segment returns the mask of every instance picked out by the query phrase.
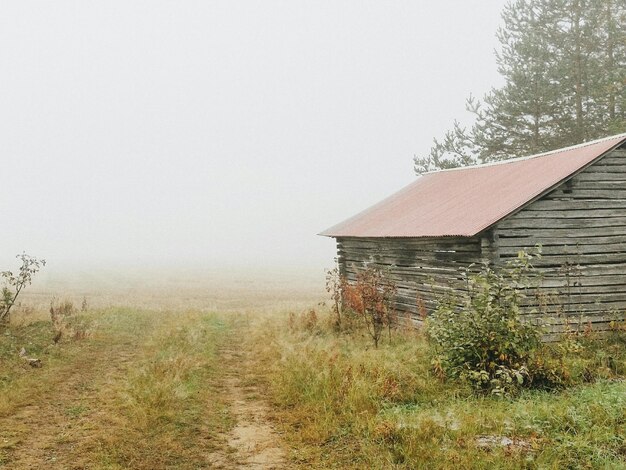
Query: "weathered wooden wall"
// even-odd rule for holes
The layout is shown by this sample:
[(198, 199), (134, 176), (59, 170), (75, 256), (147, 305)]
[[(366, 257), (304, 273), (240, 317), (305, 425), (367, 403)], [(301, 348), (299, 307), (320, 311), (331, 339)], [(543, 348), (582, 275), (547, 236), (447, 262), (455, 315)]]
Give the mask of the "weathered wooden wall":
[(391, 238), (337, 238), (339, 266), (343, 275), (349, 280), (354, 281), (358, 272), (366, 266), (373, 266), (387, 271), (398, 287), (396, 307), (399, 311), (417, 315), (420, 309), (420, 301), (429, 312), (434, 308), (436, 300), (442, 298), (453, 288), (464, 289), (464, 283), (459, 269), (481, 261), (481, 238), (450, 238), (439, 239)]
[(342, 274), (350, 280), (355, 280), (358, 271), (369, 264), (388, 271), (398, 288), (397, 310), (416, 316), (420, 311), (420, 303), (430, 312), (451, 289), (465, 290), (465, 284), (459, 270), (486, 259), (498, 264), (505, 263), (523, 249), (529, 250), (538, 244), (542, 244), (542, 258), (533, 263), (545, 274), (540, 291), (547, 304), (545, 308), (556, 332), (569, 328), (585, 328), (589, 322), (595, 330), (606, 330), (613, 319), (626, 313), (626, 147), (612, 152), (559, 187), (480, 235), (472, 238), (450, 237), (431, 239), (405, 238), (337, 238), (338, 260)]
[(623, 318), (626, 311), (626, 148), (615, 150), (553, 191), (497, 224), (494, 230), (496, 258), (502, 263), (516, 256), (520, 249), (530, 249), (537, 244), (542, 244), (542, 258), (533, 263), (545, 273), (541, 291), (549, 300), (548, 309), (555, 314), (564, 311), (556, 319), (555, 331), (563, 330), (566, 322), (575, 328), (580, 324), (584, 327), (590, 322), (595, 330), (607, 329), (611, 320), (617, 316)]

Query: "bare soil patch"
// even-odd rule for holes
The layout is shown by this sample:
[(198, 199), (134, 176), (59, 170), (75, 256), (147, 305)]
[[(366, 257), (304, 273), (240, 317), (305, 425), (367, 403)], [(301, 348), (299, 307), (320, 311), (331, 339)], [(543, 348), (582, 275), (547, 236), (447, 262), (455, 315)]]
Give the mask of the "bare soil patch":
[(237, 423), (226, 437), (228, 448), (215, 453), (211, 456), (210, 461), (216, 468), (225, 469), (229, 468), (248, 469), (283, 469), (290, 468), (287, 462), (285, 449), (281, 437), (269, 419), (269, 409), (267, 404), (259, 395), (259, 388), (255, 386), (246, 374), (250, 361), (246, 353), (235, 349), (232, 343), (222, 353), (223, 364), (227, 371), (225, 375), (224, 386), (224, 393), (230, 398), (230, 412)]

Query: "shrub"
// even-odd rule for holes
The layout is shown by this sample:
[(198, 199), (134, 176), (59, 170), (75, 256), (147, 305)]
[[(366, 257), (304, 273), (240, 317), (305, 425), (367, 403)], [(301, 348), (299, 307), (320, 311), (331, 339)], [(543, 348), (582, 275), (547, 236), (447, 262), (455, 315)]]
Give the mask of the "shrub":
[(358, 273), (354, 283), (345, 282), (342, 287), (343, 301), (346, 307), (356, 313), (363, 321), (372, 340), (377, 348), (384, 329), (387, 328), (391, 336), (391, 327), (395, 319), (394, 301), (397, 289), (395, 285), (381, 270), (374, 267), (367, 267), (366, 269)]
[(434, 343), (438, 356), (435, 362), (450, 376), (468, 380), (477, 391), (507, 395), (522, 387), (530, 386), (533, 378), (533, 355), (541, 345), (539, 328), (523, 321), (520, 316), (520, 306), (525, 296), (525, 292), (537, 280), (537, 274), (530, 262), (534, 256), (522, 251), (519, 256), (498, 271), (486, 264), (472, 274), (469, 269), (464, 272), (467, 280), (467, 293), (463, 298), (452, 297), (441, 303), (428, 323), (428, 335)]

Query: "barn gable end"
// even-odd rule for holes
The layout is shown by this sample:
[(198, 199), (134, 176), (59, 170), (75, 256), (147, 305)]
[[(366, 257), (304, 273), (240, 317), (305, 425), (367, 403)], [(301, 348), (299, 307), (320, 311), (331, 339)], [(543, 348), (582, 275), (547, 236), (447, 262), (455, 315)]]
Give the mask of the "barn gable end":
[(590, 324), (597, 330), (607, 329), (614, 316), (611, 312), (623, 314), (626, 310), (626, 147), (622, 145), (572, 177), (544, 196), (504, 219), (493, 227), (497, 257), (492, 260), (498, 263), (503, 263), (512, 258), (522, 249), (528, 250), (538, 244), (542, 245), (542, 257), (533, 262), (544, 274), (542, 290), (555, 305), (554, 311), (562, 311), (555, 323)]

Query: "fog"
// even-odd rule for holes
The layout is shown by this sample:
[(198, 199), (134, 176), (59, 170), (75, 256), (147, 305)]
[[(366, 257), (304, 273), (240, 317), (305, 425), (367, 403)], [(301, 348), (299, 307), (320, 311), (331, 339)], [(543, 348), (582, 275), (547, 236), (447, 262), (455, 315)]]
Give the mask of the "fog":
[(48, 259), (48, 270), (91, 266), (137, 268), (177, 266), (321, 269), (332, 264), (335, 242), (315, 234), (348, 217), (413, 180), (412, 156), (429, 150), (433, 137), (441, 135), (456, 118), (464, 119), (464, 100), (471, 92), (480, 95), (499, 82), (493, 53), (502, 0), (394, 1), (93, 1), (5, 1), (0, 5), (0, 143), (3, 179), (0, 188), (2, 267), (15, 266), (14, 254), (24, 251)]

